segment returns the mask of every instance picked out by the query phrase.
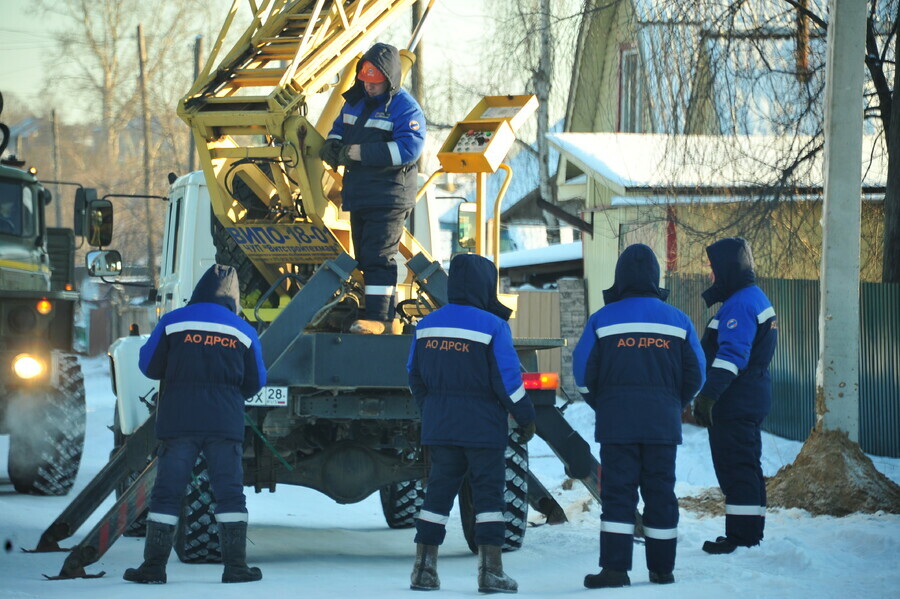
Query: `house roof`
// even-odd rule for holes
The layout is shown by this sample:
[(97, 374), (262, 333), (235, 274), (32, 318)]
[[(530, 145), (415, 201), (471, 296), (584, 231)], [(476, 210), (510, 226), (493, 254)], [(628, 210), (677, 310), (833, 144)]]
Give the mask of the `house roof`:
[(582, 259), (582, 241), (550, 245), (545, 247), (501, 253), (499, 261), (501, 269), (505, 269), (524, 266), (555, 263)]
[[(818, 150), (794, 169), (784, 184), (799, 188), (808, 188), (814, 193), (820, 192), (822, 186), (824, 153), (818, 146), (820, 138), (809, 136), (703, 136), (598, 133), (557, 133), (548, 135), (549, 142), (581, 169), (613, 190), (614, 195), (631, 195), (666, 194), (666, 190), (732, 190), (741, 188), (758, 190), (774, 184), (797, 157)], [(866, 135), (863, 139), (863, 187), (881, 188), (886, 184), (888, 160), (882, 137)]]

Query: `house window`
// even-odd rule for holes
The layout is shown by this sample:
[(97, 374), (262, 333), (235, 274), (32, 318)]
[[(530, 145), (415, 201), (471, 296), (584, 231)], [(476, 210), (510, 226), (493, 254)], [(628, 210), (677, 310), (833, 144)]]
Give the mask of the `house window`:
[(636, 48), (623, 48), (620, 52), (619, 127), (619, 132), (630, 132), (637, 133), (641, 132), (641, 98), (642, 94), (639, 61), (639, 55)]

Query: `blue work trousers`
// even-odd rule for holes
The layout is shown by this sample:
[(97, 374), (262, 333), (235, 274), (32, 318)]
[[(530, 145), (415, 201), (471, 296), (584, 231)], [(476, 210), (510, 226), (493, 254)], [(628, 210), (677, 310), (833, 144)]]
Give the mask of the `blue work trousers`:
[(446, 525), (455, 498), (467, 473), (472, 491), (475, 520), (474, 535), (476, 545), (503, 545), (505, 540), (505, 448), (477, 448), (457, 446), (429, 446), (431, 465), (424, 502), (416, 521), (417, 534), (414, 542), (429, 545), (442, 545), (446, 534)]
[(600, 492), (602, 505), (599, 566), (625, 572), (632, 568), (632, 549), (639, 490), (644, 503), (642, 519), (648, 570), (667, 574), (674, 570), (679, 515), (677, 499), (674, 490), (677, 445), (657, 444), (606, 444), (600, 448), (601, 470)]
[(757, 545), (763, 538), (767, 500), (765, 482), (761, 465), (761, 419), (715, 419), (709, 430), (709, 440), (713, 464), (720, 488), (725, 496), (726, 536), (737, 545), (746, 546)]
[(365, 318), (369, 320), (387, 321), (394, 318), (394, 289), (397, 283), (398, 267), (395, 259), (410, 209), (404, 208), (371, 207), (350, 211), (351, 234), (359, 270), (362, 271), (366, 290), (365, 305)]
[(217, 505), (216, 514), (247, 513), (243, 484), (242, 459), (242, 442), (218, 437), (192, 437), (161, 439), (157, 455), (158, 463), (158, 474), (152, 491), (149, 512), (178, 517), (181, 513), (183, 499), (197, 459), (202, 450), (206, 460), (212, 489)]

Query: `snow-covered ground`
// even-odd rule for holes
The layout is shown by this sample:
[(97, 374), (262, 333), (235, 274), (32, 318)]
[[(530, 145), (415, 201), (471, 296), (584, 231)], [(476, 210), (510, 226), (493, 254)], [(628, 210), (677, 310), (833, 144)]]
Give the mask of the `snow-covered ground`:
[[(65, 553), (25, 554), (20, 549), (34, 547), (41, 534), (106, 461), (112, 446), (111, 424), (114, 404), (105, 357), (82, 361), (86, 379), (88, 411), (86, 450), (75, 489), (69, 497), (32, 497), (15, 494), (4, 470), (0, 476), (0, 536), (6, 548), (0, 554), (0, 597), (120, 598), (159, 597), (193, 599), (214, 594), (219, 599), (264, 595), (270, 597), (345, 597), (385, 599), (411, 595), (408, 585), (414, 550), (412, 530), (391, 530), (385, 526), (377, 494), (357, 504), (342, 506), (309, 489), (280, 486), (276, 493), (249, 494), (250, 525), (249, 562), (262, 568), (264, 580), (248, 585), (221, 585), (221, 565), (187, 565), (171, 557), (166, 587), (136, 585), (120, 579), (125, 568), (140, 564), (144, 539), (122, 538), (88, 572), (107, 571), (104, 578), (47, 582), (41, 574), (57, 575), (65, 558)], [(724, 556), (709, 556), (701, 551), (702, 542), (724, 532), (723, 517), (700, 517), (682, 509), (675, 585), (659, 586), (648, 583), (642, 546), (635, 545), (631, 588), (590, 591), (581, 586), (584, 574), (597, 571), (599, 509), (582, 486), (563, 491), (564, 472), (545, 444), (537, 439), (530, 446), (532, 469), (566, 509), (570, 519), (567, 524), (529, 528), (522, 550), (504, 555), (505, 568), (519, 583), (521, 597), (559, 597), (598, 593), (606, 597), (764, 598), (777, 599), (859, 597), (867, 599), (900, 597), (900, 515), (862, 514), (842, 518), (812, 517), (803, 510), (770, 510), (763, 545)], [(452, 514), (438, 566), (442, 584), (441, 597), (477, 596), (476, 559), (467, 549), (457, 514)], [(684, 445), (679, 448), (677, 471), (679, 496), (693, 495), (715, 484), (704, 430), (687, 425)], [(764, 439), (764, 470), (769, 476), (794, 459), (802, 444), (766, 435)], [(593, 414), (584, 405), (573, 405), (565, 414), (586, 439), (592, 439)], [(874, 458), (877, 467), (896, 482), (900, 482), (900, 460)], [(110, 499), (64, 546), (75, 545), (112, 503)], [(0, 436), (0, 459), (5, 461), (8, 439)]]

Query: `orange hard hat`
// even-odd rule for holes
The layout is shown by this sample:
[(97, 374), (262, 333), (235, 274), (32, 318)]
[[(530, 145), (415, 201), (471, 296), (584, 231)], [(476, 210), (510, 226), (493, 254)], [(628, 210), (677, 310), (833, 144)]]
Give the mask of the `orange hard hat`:
[(362, 62), (357, 75), (358, 79), (365, 82), (374, 83), (380, 83), (385, 81), (386, 79), (385, 75), (373, 64), (367, 60)]

